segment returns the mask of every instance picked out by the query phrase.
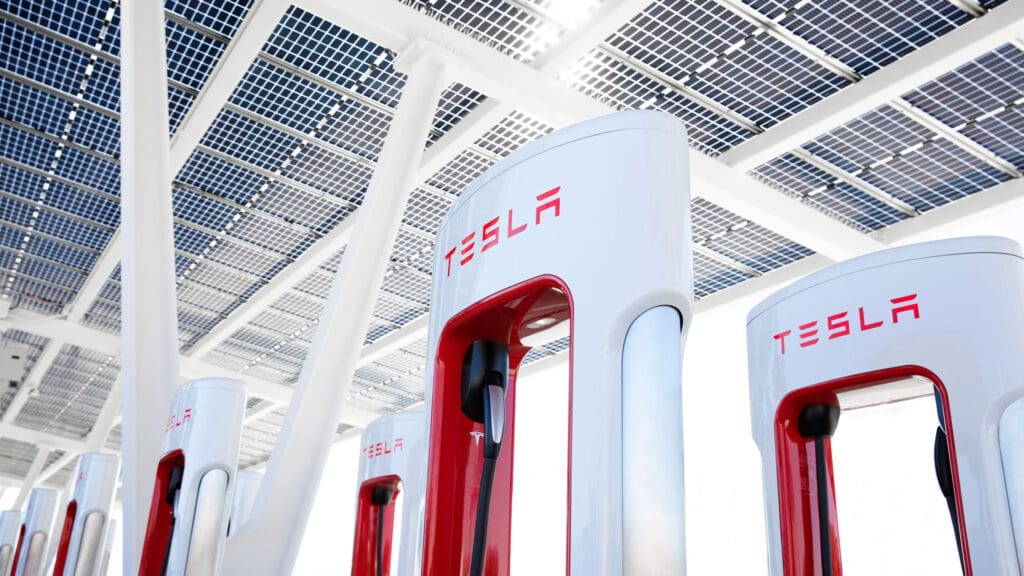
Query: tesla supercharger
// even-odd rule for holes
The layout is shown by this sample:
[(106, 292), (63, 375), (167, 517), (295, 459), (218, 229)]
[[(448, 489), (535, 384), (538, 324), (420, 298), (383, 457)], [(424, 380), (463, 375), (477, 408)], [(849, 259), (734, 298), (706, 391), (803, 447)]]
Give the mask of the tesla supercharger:
[[(420, 543), (426, 474), (426, 435), (424, 412), (410, 411), (383, 416), (370, 423), (362, 433), (358, 483), (352, 566), (352, 576), (377, 576), (414, 574), (420, 571)], [(397, 500), (401, 493), (401, 517), (396, 519)], [(393, 564), (391, 557), (397, 556), (397, 563)], [(391, 572), (392, 564), (397, 568)]]
[[(1024, 329), (1024, 262), (1019, 244), (1002, 238), (980, 237), (938, 241), (887, 250), (837, 264), (809, 276), (772, 295), (749, 313), (747, 331), (753, 435), (761, 453), (771, 575), (801, 576), (842, 573), (830, 436), (838, 421), (838, 399), (876, 385), (918, 379), (927, 383), (939, 406), (934, 457), (939, 486), (947, 501), (965, 575), (1020, 575), (1024, 569), (1019, 554), (1024, 551), (1024, 511), (1017, 509), (1024, 500), (1024, 465), (1021, 441), (1024, 437)], [(872, 402), (901, 400), (901, 388), (894, 388)]]
[(54, 576), (94, 576), (100, 571), (110, 510), (116, 492), (120, 462), (118, 457), (112, 454), (86, 453), (79, 458), (75, 478), (74, 490), (66, 510), (53, 571)]
[(14, 566), (13, 576), (43, 576), (47, 557), (47, 550), (51, 540), (51, 535), (57, 510), (58, 493), (54, 490), (42, 488), (35, 488), (29, 493), (28, 504), (20, 529), (13, 562)]
[(21, 525), (21, 512), (16, 510), (8, 510), (0, 513), (0, 576), (8, 576), (12, 573), (14, 556), (18, 543), (19, 534)]
[(685, 573), (682, 418), (681, 413), (681, 346), (692, 315), (692, 270), (687, 139), (682, 124), (666, 114), (634, 111), (615, 114), (566, 128), (520, 148), (486, 172), (458, 198), (440, 228), (435, 253), (429, 334), (426, 406), (429, 446), (422, 574), (509, 574), (512, 483), (516, 426), (543, 426), (547, 423), (515, 421), (516, 374), (532, 339), (570, 323), (567, 486), (551, 486), (567, 494), (567, 509), (550, 512), (566, 521), (566, 570), (577, 575)]
[(236, 473), (240, 439), (246, 405), (246, 386), (238, 380), (209, 378), (186, 382), (177, 393), (166, 426), (165, 448), (158, 465), (139, 570), (141, 576), (214, 575), (218, 573), (231, 510), (233, 482)]

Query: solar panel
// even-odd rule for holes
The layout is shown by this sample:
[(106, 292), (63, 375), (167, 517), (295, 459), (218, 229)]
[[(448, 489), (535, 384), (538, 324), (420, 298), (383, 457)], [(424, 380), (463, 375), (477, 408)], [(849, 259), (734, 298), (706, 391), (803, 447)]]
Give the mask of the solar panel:
[[(83, 97), (86, 101), (91, 102), (111, 111), (118, 111), (120, 107), (120, 71), (118, 66), (105, 60), (97, 60), (91, 63), (83, 65), (78, 71), (81, 76), (84, 87)], [(74, 89), (71, 93), (78, 93)]]
[(739, 283), (752, 277), (748, 274), (709, 258), (699, 253), (694, 253), (694, 290), (695, 298), (699, 299)]
[[(691, 212), (693, 239), (707, 248), (753, 269), (760, 273), (764, 273), (797, 261), (812, 254), (811, 250), (765, 228), (747, 220), (701, 198), (691, 200)], [(713, 287), (709, 286), (705, 289), (709, 290)]]
[(428, 137), (427, 145), (432, 144), (455, 125), (485, 99), (484, 95), (467, 86), (456, 82), (451, 85), (441, 94), (432, 125), (432, 131)]
[(217, 39), (202, 34), (173, 21), (167, 21), (165, 29), (168, 56), (167, 61), (167, 70), (168, 80), (178, 82), (194, 90), (201, 90), (227, 46)]
[(1012, 163), (1019, 169), (1024, 170), (1024, 111), (1019, 104), (1004, 111), (976, 123), (964, 129), (963, 133), (1000, 157)]
[(852, 225), (868, 230), (875, 230), (899, 221), (907, 216), (903, 213), (860, 191), (844, 183), (838, 184), (831, 176), (791, 154), (785, 154), (755, 169), (753, 174), (785, 192), (798, 198), (831, 216)]
[(167, 0), (166, 5), (167, 10), (207, 28), (229, 37), (233, 36), (241, 25), (252, 3), (252, 0)]
[(925, 211), (945, 204), (998, 184), (1010, 178), (1007, 174), (992, 167), (945, 140), (940, 140), (905, 154), (883, 165), (874, 168), (863, 176), (865, 180), (905, 201), (919, 211)]
[(1007, 44), (904, 95), (905, 99), (950, 126), (958, 127), (1003, 107), (1024, 97), (1024, 51), (1015, 46)]
[(323, 118), (327, 117), (330, 110), (339, 100), (339, 95), (335, 92), (263, 60), (257, 60), (251, 65), (229, 100), (231, 104), (250, 111), (289, 127), (307, 133), (315, 129)]
[(323, 79), (342, 87), (353, 88), (370, 69), (385, 53), (384, 49), (373, 43), (309, 12), (293, 6), (287, 12), (266, 44), (265, 51), (271, 55)]
[(498, 49), (517, 58), (528, 60), (550, 45), (561, 33), (559, 27), (513, 4), (488, 0), (401, 0), (405, 3)]
[(749, 130), (704, 107), (674, 92), (660, 95), (652, 108), (672, 114), (681, 120), (687, 128), (687, 135), (691, 145), (713, 155), (721, 152), (744, 141), (754, 135)]
[(838, 167), (852, 173), (886, 160), (904, 151), (919, 145), (936, 137), (934, 133), (889, 106), (884, 105), (851, 121), (804, 145), (804, 149)]
[(100, 35), (104, 19), (110, 4), (110, 0), (85, 0), (73, 2), (27, 2), (16, 0), (1, 0), (0, 5), (1, 10), (83, 43), (94, 44)]
[(838, 59), (862, 75), (867, 75), (971, 20), (972, 17), (947, 0), (834, 0), (827, 3), (805, 2), (779, 19), (781, 24), (824, 52)]
[(6, 20), (0, 20), (0, 38), (4, 38), (4, 50), (0, 51), (0, 68), (41, 83), (68, 94), (77, 94), (88, 59), (85, 54)]
[(607, 39), (608, 43), (642, 62), (676, 80), (682, 80), (707, 63), (713, 61), (748, 37), (753, 30), (752, 26), (720, 5), (712, 2), (700, 2), (693, 0), (660, 0), (654, 2)]
[(772, 36), (761, 33), (687, 82), (688, 86), (732, 111), (750, 119), (763, 128), (767, 128), (834, 93), (847, 85), (848, 81), (826, 69)]
[(474, 143), (475, 146), (498, 157), (504, 157), (520, 147), (553, 131), (552, 127), (520, 111), (516, 111), (511, 113), (486, 133)]
[(260, 168), (274, 170), (280, 167), (283, 159), (287, 158), (302, 144), (300, 140), (282, 132), (228, 110), (222, 110), (204, 136), (201, 142), (204, 146), (223, 152)]

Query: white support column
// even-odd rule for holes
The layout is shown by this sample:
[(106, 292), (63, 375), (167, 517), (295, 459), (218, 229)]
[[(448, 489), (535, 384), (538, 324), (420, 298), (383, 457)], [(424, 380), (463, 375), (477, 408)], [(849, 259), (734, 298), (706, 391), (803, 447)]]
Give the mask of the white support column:
[(40, 447), (37, 452), (33, 461), (26, 475), (12, 508), (16, 510), (20, 510), (24, 504), (30, 491), (35, 485), (45, 463), (49, 455), (50, 450), (45, 448)]
[(164, 35), (164, 8), (162, 0), (132, 0), (121, 5), (122, 53), (121, 69), (122, 233), (122, 315), (121, 348), (124, 411), (122, 452), (124, 461), (122, 497), (124, 504), (123, 566), (126, 573), (136, 573), (146, 523), (148, 498), (163, 437), (161, 427), (178, 384), (178, 351), (171, 184), (172, 175), (169, 158), (166, 47)]
[(358, 360), (359, 347), (352, 344), (363, 340), (388, 260), (380, 255), (387, 252), (395, 241), (406, 201), (414, 184), (409, 166), (419, 165), (439, 95), (447, 85), (446, 60), (440, 48), (420, 40), (402, 53), (395, 67), (409, 75), (361, 209), (362, 214), (331, 289), (326, 308), (303, 367), (286, 423), (276, 444), (250, 520), (236, 537), (229, 541), (225, 551), (225, 575), (275, 575), (291, 573), (312, 504)]

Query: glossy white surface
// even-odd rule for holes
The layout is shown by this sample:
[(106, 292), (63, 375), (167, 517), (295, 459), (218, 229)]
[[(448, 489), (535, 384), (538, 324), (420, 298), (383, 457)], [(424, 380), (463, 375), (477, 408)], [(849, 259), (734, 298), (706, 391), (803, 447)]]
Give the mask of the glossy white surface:
[[(748, 318), (748, 356), (753, 437), (761, 452), (771, 575), (782, 576), (774, 422), (777, 405), (787, 393), (841, 377), (906, 365), (918, 365), (934, 373), (946, 388), (949, 400), (965, 523), (974, 575), (1019, 575), (997, 434), (1003, 410), (1024, 394), (1024, 373), (1021, 369), (1024, 330), (1024, 261), (1017, 243), (1001, 238), (980, 237), (932, 242), (888, 250), (846, 262), (812, 275), (777, 293), (752, 310)], [(824, 322), (828, 316), (849, 310), (848, 320), (856, 324), (860, 307), (864, 307), (869, 321), (882, 319), (885, 325), (870, 331), (853, 330), (849, 336), (828, 340)], [(898, 324), (891, 321), (891, 299), (915, 293), (921, 318), (902, 315)], [(817, 319), (823, 341), (802, 349), (797, 338), (798, 325)], [(779, 342), (772, 337), (785, 330), (794, 330), (785, 355), (779, 353)]]
[[(438, 232), (427, 358), (435, 358), (442, 328), (452, 316), (487, 296), (537, 276), (552, 274), (568, 284), (573, 304), (573, 410), (570, 573), (591, 576), (623, 573), (623, 475), (643, 475), (645, 470), (624, 469), (623, 456), (622, 379), (622, 352), (627, 330), (638, 316), (657, 306), (672, 306), (682, 315), (684, 332), (692, 311), (692, 256), (690, 246), (688, 148), (683, 126), (671, 116), (650, 112), (618, 113), (564, 129), (521, 148), (485, 173), (460, 197)], [(471, 232), (481, 235), (481, 225), (498, 215), (503, 218), (500, 242), (462, 267), (455, 260), (449, 277), (445, 254)], [(545, 211), (542, 225), (535, 225), (536, 196), (559, 186), (560, 216)], [(661, 445), (671, 453), (682, 453), (682, 431), (665, 431)], [(512, 239), (505, 236), (505, 214), (514, 209), (517, 225), (526, 221), (528, 228)], [(683, 478), (658, 488), (672, 499), (682, 500)], [(430, 415), (432, 369), (426, 372), (426, 415)], [(682, 558), (683, 533), (671, 536), (680, 550), (671, 556)], [(686, 566), (676, 566), (671, 573), (684, 574)], [(543, 425), (520, 421), (519, 426)]]
[(28, 504), (23, 523), (25, 528), (23, 544), (14, 576), (41, 576), (44, 568), (42, 559), (46, 556), (46, 547), (52, 539), (54, 524), (57, 513), (58, 494), (54, 490), (42, 488), (35, 488), (30, 492)]
[(0, 574), (7, 576), (11, 573), (14, 551), (17, 545), (18, 537), (21, 525), (21, 512), (16, 510), (7, 510), (0, 513)]
[[(113, 454), (89, 453), (81, 455), (77, 466), (72, 500), (78, 503), (65, 563), (61, 573), (67, 576), (84, 576), (98, 573), (102, 556), (101, 550), (105, 543), (103, 535), (115, 494), (120, 466), (120, 459)], [(87, 520), (93, 512), (100, 514), (103, 520), (98, 539), (83, 539)], [(79, 564), (79, 556), (84, 554), (90, 559), (84, 565)]]
[[(356, 487), (357, 493), (364, 483), (375, 478), (397, 476), (401, 481), (401, 517), (396, 519), (394, 543), (398, 546), (392, 549), (392, 557), (397, 556), (397, 565), (393, 559), (392, 566), (397, 566), (397, 575), (421, 574), (420, 563), (423, 537), (424, 499), (426, 486), (427, 444), (424, 412), (420, 411), (410, 411), (383, 416), (371, 422), (363, 432), (360, 442), (361, 447)], [(389, 446), (390, 454), (384, 454), (384, 445)], [(380, 456), (376, 448), (378, 444), (382, 446)], [(400, 440), (401, 450), (395, 447)]]
[[(215, 573), (219, 568), (227, 532), (234, 479), (236, 472), (240, 439), (246, 404), (246, 387), (242, 382), (228, 379), (210, 378), (190, 381), (183, 385), (176, 395), (167, 424), (168, 428), (164, 446), (164, 454), (180, 449), (184, 452), (185, 464), (180, 493), (175, 508), (175, 522), (166, 571), (167, 576), (185, 575), (189, 548), (198, 546), (210, 552)], [(203, 531), (201, 535), (192, 535), (201, 480), (211, 470), (222, 470), (229, 477), (221, 497), (222, 501), (215, 527)], [(201, 536), (214, 541), (197, 542), (196, 538)]]

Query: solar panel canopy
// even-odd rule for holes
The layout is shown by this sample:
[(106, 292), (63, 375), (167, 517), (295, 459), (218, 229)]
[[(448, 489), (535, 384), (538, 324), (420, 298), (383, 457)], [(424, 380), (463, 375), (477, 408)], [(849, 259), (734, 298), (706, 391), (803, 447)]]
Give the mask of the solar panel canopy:
[[(799, 206), (828, 227), (874, 240), (898, 223), (926, 217), (930, 211), (1019, 181), (1024, 164), (1024, 43), (1015, 38), (957, 60), (959, 39), (996, 18), (1021, 24), (1021, 0), (656, 0), (377, 0), (408, 23), (440, 29), (445, 38), (469, 39), (508, 62), (551, 76), (567, 91), (598, 101), (609, 110), (646, 109), (671, 113), (686, 125), (694, 153), (731, 175), (721, 190), (692, 186), (695, 298), (727, 301), (736, 286), (780, 273), (820, 251), (799, 231), (805, 222), (760, 221), (729, 196), (760, 195), (772, 205)], [(311, 268), (303, 256), (321, 252), (340, 228), (352, 227), (382, 154), (407, 78), (395, 68), (399, 47), (379, 44), (317, 0), (289, 4), (260, 49), (252, 53), (238, 82), (224, 87), (228, 59), (267, 4), (243, 0), (171, 0), (165, 3), (168, 127), (173, 154), (184, 159), (172, 182), (178, 341), (181, 355), (212, 369), (237, 373), (269, 390), (290, 389), (297, 382), (346, 248), (337, 245)], [(0, 483), (63, 486), (71, 476), (77, 454), (89, 447), (118, 451), (122, 440), (117, 412), (121, 285), (119, 253), (121, 178), (120, 2), (116, 0), (0, 1), (0, 280), (2, 344), (22, 346), (29, 359), (14, 385), (0, 391)], [(442, 159), (435, 170), (416, 178), (393, 246), (379, 248), (387, 266), (363, 343), (364, 356), (351, 383), (346, 412), (336, 431), (339, 437), (356, 432), (365, 419), (422, 405), (434, 237), (449, 207), (477, 177), (514, 150), (565, 124), (522, 103), (499, 99), (458, 75), (439, 97), (424, 148)], [(748, 167), (729, 160), (808, 120), (927, 49), (951, 54), (952, 66), (883, 99), (848, 117), (841, 117)], [(287, 406), (256, 394), (249, 401), (239, 465), (257, 468), (266, 462), (287, 416)], [(195, 111), (216, 88), (230, 94), (205, 125)], [(558, 357), (568, 350), (567, 338), (531, 350), (527, 363)], [(239, 308), (258, 301), (257, 314), (238, 324)], [(187, 128), (203, 134), (196, 143), (175, 139)]]

